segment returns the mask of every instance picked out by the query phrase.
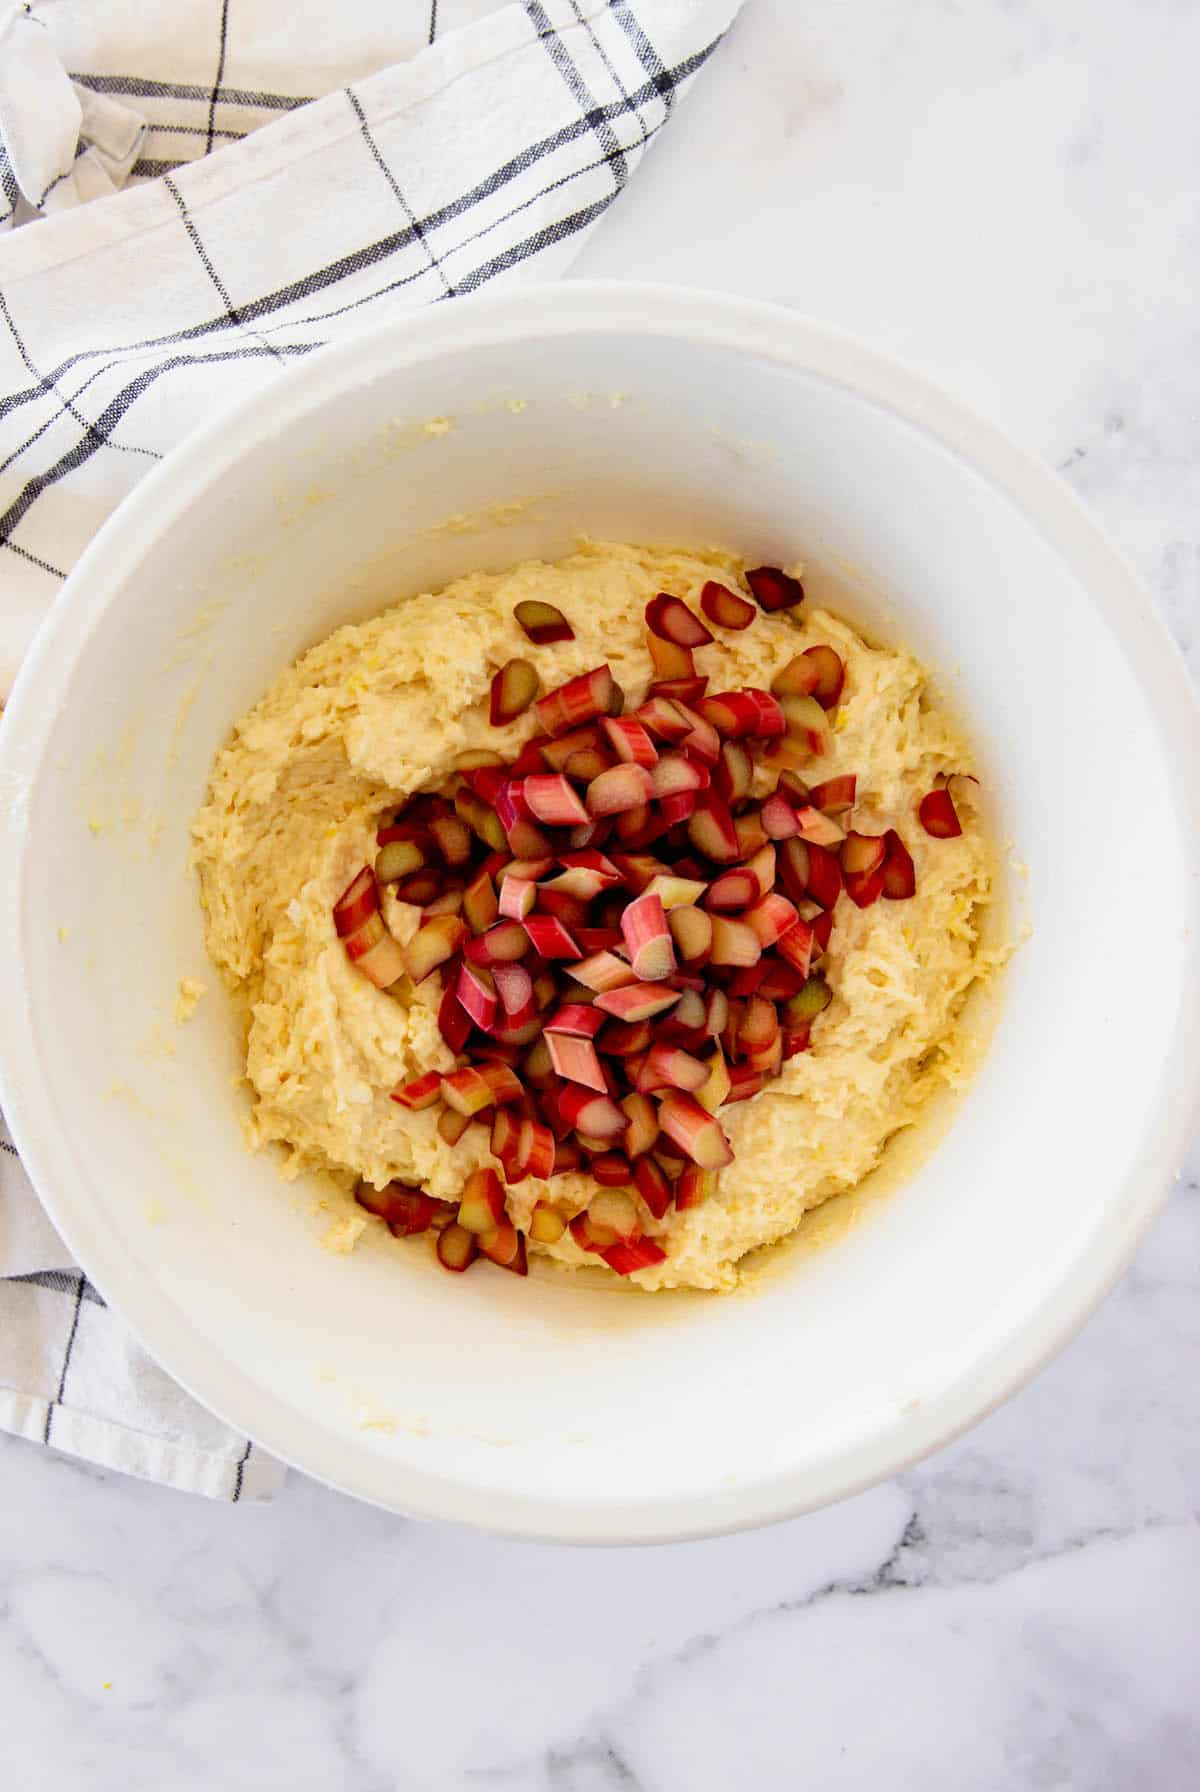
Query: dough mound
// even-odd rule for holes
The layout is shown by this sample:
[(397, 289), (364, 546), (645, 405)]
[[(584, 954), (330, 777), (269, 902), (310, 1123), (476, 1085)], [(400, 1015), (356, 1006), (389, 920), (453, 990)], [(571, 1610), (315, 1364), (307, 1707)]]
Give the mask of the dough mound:
[[(486, 1129), (473, 1126), (453, 1149), (437, 1136), (434, 1111), (410, 1113), (388, 1099), (396, 1083), (454, 1063), (436, 1028), (440, 976), (398, 997), (378, 992), (348, 961), (332, 927), (331, 906), (355, 872), (374, 858), (377, 817), (416, 791), (448, 780), (462, 751), (484, 745), (514, 756), (536, 727), (530, 713), (501, 730), (488, 725), (488, 692), (493, 673), (512, 656), (533, 659), (545, 689), (606, 660), (633, 704), (641, 701), (652, 674), (645, 646), (644, 605), (661, 590), (697, 606), (708, 578), (746, 590), (741, 563), (727, 555), (588, 543), (567, 559), (463, 577), (441, 592), (408, 598), (366, 623), (341, 628), (286, 670), (238, 725), (219, 757), (193, 834), (210, 952), (244, 1018), (253, 1143), (286, 1146), (292, 1171), (333, 1171), (347, 1186), (401, 1179), (452, 1200), (471, 1166), (491, 1160)], [(820, 776), (858, 773), (857, 828), (874, 833), (897, 827), (918, 871), (916, 898), (859, 910), (843, 898), (824, 967), (835, 998), (814, 1028), (813, 1041), (760, 1096), (721, 1113), (736, 1156), (711, 1200), (655, 1226), (668, 1258), (632, 1278), (643, 1288), (733, 1288), (744, 1255), (793, 1231), (805, 1211), (860, 1182), (895, 1131), (912, 1123), (933, 1089), (954, 1078), (959, 1051), (955, 1028), (968, 989), (995, 966), (980, 934), (995, 882), (994, 854), (978, 819), (966, 814), (961, 838), (939, 842), (924, 835), (914, 809), (939, 772), (972, 770), (969, 747), (926, 692), (926, 672), (907, 652), (872, 647), (841, 619), (806, 605), (723, 636), (700, 657), (712, 691), (748, 684), (769, 687), (774, 673), (806, 645), (829, 642), (846, 662), (846, 686)], [(575, 627), (575, 641), (533, 648), (512, 616), (524, 597), (555, 602)], [(594, 1185), (580, 1175), (554, 1179), (555, 1202), (581, 1209)], [(529, 1247), (572, 1268), (598, 1266), (566, 1234), (558, 1245)], [(416, 929), (417, 911), (385, 895), (385, 918), (402, 942)], [(509, 1192), (518, 1225), (547, 1185), (529, 1179)]]

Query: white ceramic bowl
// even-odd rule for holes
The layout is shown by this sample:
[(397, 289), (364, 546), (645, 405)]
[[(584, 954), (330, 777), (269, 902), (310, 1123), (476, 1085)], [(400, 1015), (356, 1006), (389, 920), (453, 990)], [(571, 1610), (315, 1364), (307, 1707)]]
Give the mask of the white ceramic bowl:
[[(1198, 721), (1178, 659), (1147, 601), (1058, 480), (912, 376), (840, 336), (779, 310), (706, 294), (572, 284), (440, 307), (324, 353), (188, 442), (136, 490), (78, 565), (23, 671), (3, 731), (2, 1100), (38, 1190), (81, 1262), (166, 1368), (220, 1414), (313, 1476), (384, 1505), (521, 1535), (579, 1541), (662, 1540), (755, 1524), (831, 1500), (895, 1470), (980, 1417), (1061, 1347), (1112, 1282), (1165, 1193), (1186, 1144), (1197, 1068)], [(1014, 920), (1035, 929), (1013, 964), (995, 1043), (950, 1132), (910, 1182), (823, 1252), (791, 1255), (751, 1298), (651, 1297), (482, 1272), (451, 1282), (425, 1253), (373, 1236), (350, 1258), (317, 1249), (318, 1222), (241, 1141), (235, 1028), (219, 993), (181, 1030), (170, 1019), (178, 977), (207, 973), (187, 829), (229, 726), (298, 652), (339, 624), (472, 568), (563, 552), (577, 534), (734, 545), (763, 560), (804, 556), (815, 596), (833, 587), (868, 629), (910, 643), (948, 674), (983, 746), (1005, 833), (1031, 871), (1013, 879)]]

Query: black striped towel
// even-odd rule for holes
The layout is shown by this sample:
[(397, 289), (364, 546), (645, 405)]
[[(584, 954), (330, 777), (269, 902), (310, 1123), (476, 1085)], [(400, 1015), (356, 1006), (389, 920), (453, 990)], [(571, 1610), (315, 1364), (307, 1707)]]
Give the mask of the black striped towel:
[[(148, 39), (154, 9), (141, 0), (65, 0), (21, 6), (0, 0), (0, 685), (6, 691), (35, 628), (87, 541), (131, 486), (197, 422), (319, 347), (396, 310), (471, 292), (490, 282), (557, 275), (616, 196), (738, 9), (739, 0), (370, 0), (332, 11), (325, 0), (162, 0), (162, 28)], [(0, 1428), (108, 1466), (220, 1498), (268, 1497), (282, 1470), (198, 1406), (149, 1360), (69, 1258), (0, 1129)]]

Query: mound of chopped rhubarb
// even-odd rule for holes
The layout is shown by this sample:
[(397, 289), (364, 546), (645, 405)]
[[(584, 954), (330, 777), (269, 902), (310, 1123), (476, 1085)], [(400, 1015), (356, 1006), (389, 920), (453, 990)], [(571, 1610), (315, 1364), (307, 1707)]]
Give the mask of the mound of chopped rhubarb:
[[(852, 829), (856, 776), (804, 780), (829, 749), (829, 715), (843, 694), (844, 664), (828, 645), (811, 646), (786, 663), (767, 689), (712, 692), (694, 657), (715, 640), (710, 626), (742, 631), (759, 615), (748, 598), (710, 581), (696, 612), (665, 592), (646, 605), (647, 645), (656, 678), (632, 712), (606, 664), (541, 695), (534, 663), (512, 659), (492, 679), (490, 721), (501, 727), (533, 706), (538, 729), (513, 762), (488, 749), (463, 754), (451, 789), (418, 794), (378, 829), (376, 863), (359, 871), (332, 909), (336, 930), (354, 967), (382, 990), (440, 975), (439, 1031), (459, 1063), (451, 1073), (429, 1072), (391, 1092), (403, 1108), (438, 1108), (437, 1132), (452, 1147), (471, 1126), (487, 1126), (494, 1167), (471, 1170), (456, 1205), (399, 1183), (359, 1190), (358, 1201), (400, 1236), (429, 1231), (443, 1266), (461, 1272), (481, 1253), (514, 1273), (527, 1274), (526, 1238), (509, 1216), (505, 1188), (533, 1176), (551, 1187), (533, 1207), (528, 1236), (552, 1246), (569, 1230), (577, 1245), (623, 1276), (664, 1261), (666, 1249), (645, 1225), (706, 1200), (733, 1154), (720, 1117), (730, 1104), (755, 1098), (793, 1056), (808, 1049), (813, 1026), (833, 997), (820, 968), (843, 894), (859, 908), (914, 896), (914, 861), (896, 830), (873, 836)], [(769, 615), (803, 601), (799, 580), (765, 566), (746, 575), (758, 607)], [(569, 622), (552, 604), (519, 603), (514, 615), (534, 647), (574, 638)], [(917, 809), (924, 831), (940, 840), (961, 833), (950, 787), (938, 785)], [(423, 910), (418, 931), (402, 949), (382, 918), (380, 886)], [(582, 1171), (595, 1185), (585, 1210), (553, 1200), (554, 1177)], [(754, 797), (756, 767), (775, 780), (770, 795)]]

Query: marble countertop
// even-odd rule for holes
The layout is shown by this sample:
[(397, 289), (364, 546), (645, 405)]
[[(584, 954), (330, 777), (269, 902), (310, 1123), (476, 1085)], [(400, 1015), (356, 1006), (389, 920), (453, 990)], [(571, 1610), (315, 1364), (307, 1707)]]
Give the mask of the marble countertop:
[[(1200, 1779), (1200, 1152), (1132, 1268), (1088, 1328), (1031, 1387), (963, 1439), (910, 1473), (831, 1510), (765, 1532), (676, 1548), (589, 1553), (497, 1542), (390, 1518), (294, 1477), (273, 1506), (221, 1508), (129, 1481), (0, 1437), (0, 1782), (24, 1792), (184, 1792), (285, 1786), (292, 1792), (503, 1789), (507, 1792), (725, 1792), (728, 1787), (998, 1792), (1012, 1788), (1173, 1792)], [(932, 375), (1063, 472), (1144, 577), (1194, 667), (1200, 665), (1200, 355), (1197, 340), (1200, 9), (1181, 0), (911, 0), (907, 2), (751, 0), (721, 53), (575, 267), (579, 274), (675, 280), (781, 299), (858, 333)]]

